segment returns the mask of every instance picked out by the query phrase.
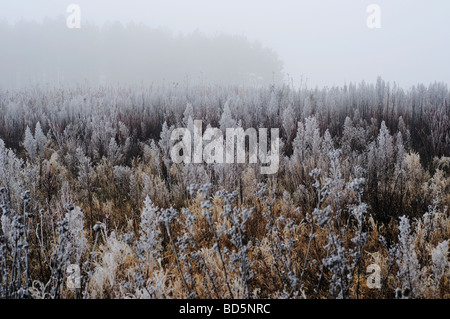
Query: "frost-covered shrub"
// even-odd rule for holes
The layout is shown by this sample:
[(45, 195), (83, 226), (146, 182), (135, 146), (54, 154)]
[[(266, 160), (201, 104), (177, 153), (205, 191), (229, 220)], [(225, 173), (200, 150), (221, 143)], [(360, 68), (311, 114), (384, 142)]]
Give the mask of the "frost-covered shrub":
[(414, 237), (411, 233), (411, 228), (409, 219), (405, 216), (400, 218), (399, 231), (399, 244), (397, 254), (397, 263), (399, 267), (398, 277), (402, 286), (401, 289), (407, 289), (411, 291), (411, 297), (420, 297), (423, 288), (422, 283), (422, 276), (421, 267), (419, 263), (415, 249)]
[(140, 234), (138, 245), (138, 250), (143, 253), (147, 261), (148, 262), (154, 258), (158, 258), (161, 248), (161, 242), (160, 217), (160, 211), (158, 207), (153, 204), (153, 203), (148, 196), (144, 202), (144, 207), (141, 213), (140, 226), (139, 234)]
[(104, 245), (100, 247), (99, 260), (95, 262), (93, 273), (90, 275), (88, 293), (90, 298), (114, 298), (125, 297), (127, 293), (132, 293), (133, 291), (126, 288), (131, 287), (135, 280), (134, 276), (137, 271), (135, 264), (135, 256), (129, 245), (118, 237), (114, 231), (106, 239)]
[(88, 248), (88, 241), (86, 237), (85, 224), (85, 217), (79, 206), (73, 208), (72, 206), (68, 205), (67, 211), (65, 215), (68, 225), (67, 245), (65, 249), (70, 252), (71, 258), (70, 256), (71, 263), (81, 265)]
[(448, 255), (449, 251), (449, 240), (445, 240), (437, 245), (434, 249), (433, 248), (431, 253), (432, 263), (432, 269), (434, 281), (439, 288), (440, 281), (449, 270), (449, 259)]

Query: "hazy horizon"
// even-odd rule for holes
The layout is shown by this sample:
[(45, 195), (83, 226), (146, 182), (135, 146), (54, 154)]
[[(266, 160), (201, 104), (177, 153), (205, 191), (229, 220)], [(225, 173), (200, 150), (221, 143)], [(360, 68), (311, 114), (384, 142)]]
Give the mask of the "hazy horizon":
[[(274, 51), (282, 62), (286, 81), (297, 85), (305, 82), (310, 86), (329, 86), (363, 82), (375, 83), (378, 76), (389, 82), (394, 82), (403, 87), (409, 87), (418, 83), (450, 82), (450, 69), (445, 67), (450, 55), (450, 45), (448, 39), (450, 3), (442, 0), (437, 0), (432, 3), (423, 1), (357, 1), (343, 0), (338, 2), (329, 0), (315, 1), (247, 1), (243, 3), (236, 0), (224, 2), (200, 0), (188, 1), (175, 0), (163, 1), (75, 0), (67, 1), (47, 0), (35, 1), (20, 0), (0, 3), (0, 19), (12, 24), (22, 20), (42, 21), (46, 18), (67, 17), (66, 7), (73, 2), (81, 7), (81, 28), (88, 23), (100, 26), (117, 21), (125, 25), (130, 22), (141, 23), (153, 29), (162, 28), (176, 35), (181, 34), (187, 36), (197, 32), (210, 36), (222, 34), (247, 38), (250, 43), (257, 42)], [(368, 29), (366, 22), (369, 14), (365, 11), (372, 2), (381, 7), (381, 29)]]

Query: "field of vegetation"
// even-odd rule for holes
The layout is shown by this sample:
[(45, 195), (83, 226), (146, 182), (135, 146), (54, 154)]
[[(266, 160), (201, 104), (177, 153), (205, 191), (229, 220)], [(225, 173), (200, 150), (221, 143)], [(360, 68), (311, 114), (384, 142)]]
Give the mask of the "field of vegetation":
[[(0, 92), (0, 298), (450, 298), (450, 273), (449, 250), (450, 225), (450, 92), (445, 84), (418, 85), (408, 89), (378, 79), (374, 84), (362, 83), (330, 88), (293, 88), (287, 85), (262, 87), (168, 85), (147, 87), (49, 87)], [(279, 128), (281, 137), (280, 166), (275, 175), (261, 175), (258, 164), (174, 164), (170, 159), (171, 132), (174, 128), (189, 127), (193, 120), (203, 120), (203, 130), (208, 125), (219, 128)], [(81, 277), (75, 288), (67, 285), (73, 264), (79, 267)]]

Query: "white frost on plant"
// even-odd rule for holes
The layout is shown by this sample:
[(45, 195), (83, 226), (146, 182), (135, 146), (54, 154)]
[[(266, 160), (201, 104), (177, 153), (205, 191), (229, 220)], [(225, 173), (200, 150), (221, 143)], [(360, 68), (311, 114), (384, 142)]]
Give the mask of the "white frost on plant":
[(34, 159), (36, 155), (37, 151), (37, 144), (29, 127), (27, 125), (25, 133), (25, 138), (23, 144), (25, 148), (29, 155), (30, 159)]
[(402, 216), (400, 219), (399, 229), (400, 233), (398, 237), (399, 239), (399, 248), (397, 252), (397, 263), (399, 267), (398, 276), (404, 288), (409, 288), (413, 298), (418, 297), (422, 288), (421, 283), (421, 270), (415, 249), (414, 237), (410, 233), (410, 222), (407, 216)]
[(140, 236), (139, 242), (138, 244), (139, 248), (143, 250), (149, 258), (155, 257), (160, 248), (161, 243), (161, 237), (160, 239), (161, 232), (159, 226), (159, 218), (160, 212), (158, 207), (154, 205), (150, 198), (147, 196), (144, 202), (144, 208), (141, 214), (140, 228), (139, 232)]
[(449, 264), (448, 258), (449, 244), (449, 240), (445, 240), (437, 245), (431, 252), (432, 261), (433, 263), (432, 268), (435, 281), (438, 284), (445, 273), (445, 271)]
[(65, 216), (68, 222), (68, 240), (66, 250), (67, 251), (71, 252), (71, 260), (76, 264), (80, 264), (85, 253), (88, 245), (88, 241), (85, 235), (84, 224), (84, 215), (79, 206), (72, 210), (67, 212)]

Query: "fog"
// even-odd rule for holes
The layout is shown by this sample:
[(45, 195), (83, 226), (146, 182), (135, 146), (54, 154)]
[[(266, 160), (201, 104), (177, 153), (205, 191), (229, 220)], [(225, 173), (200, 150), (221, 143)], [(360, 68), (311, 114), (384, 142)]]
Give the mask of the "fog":
[[(90, 82), (195, 83), (193, 82), (262, 85), (284, 81), (298, 85), (306, 82), (309, 86), (329, 86), (362, 81), (375, 82), (378, 76), (403, 86), (439, 81), (450, 82), (450, 69), (448, 65), (450, 46), (448, 39), (450, 4), (447, 0), (426, 1), (382, 0), (373, 1), (381, 8), (381, 29), (369, 29), (366, 22), (370, 14), (366, 10), (371, 1), (340, 0), (260, 1), (169, 0), (162, 1), (124, 0), (43, 0), (37, 1), (18, 0), (0, 2), (0, 17), (3, 21), (0, 26), (0, 86), (15, 87), (33, 83)], [(73, 2), (81, 7), (81, 29), (68, 29), (66, 25), (67, 8)]]
[(7, 42), (7, 50), (0, 51), (1, 71), (1, 85), (5, 88), (16, 88), (24, 86), (84, 83), (91, 85), (104, 84), (136, 85), (141, 83), (146, 85), (167, 83), (184, 84), (239, 84), (266, 85), (273, 82), (278, 83), (282, 81), (282, 65), (273, 51), (263, 47), (258, 43), (251, 43), (244, 37), (233, 36), (222, 34), (208, 37), (199, 32), (184, 36), (176, 35), (164, 29), (152, 29), (141, 24), (129, 23), (125, 26), (118, 22), (98, 27), (87, 23), (77, 30), (68, 29), (63, 18), (45, 20), (41, 23), (33, 22), (20, 22), (11, 27), (5, 24), (0, 24), (0, 33), (3, 40)]

